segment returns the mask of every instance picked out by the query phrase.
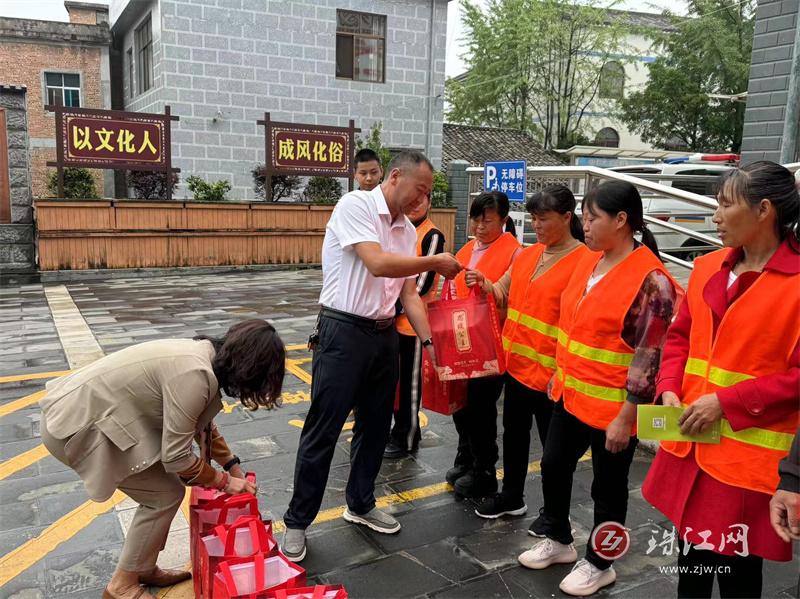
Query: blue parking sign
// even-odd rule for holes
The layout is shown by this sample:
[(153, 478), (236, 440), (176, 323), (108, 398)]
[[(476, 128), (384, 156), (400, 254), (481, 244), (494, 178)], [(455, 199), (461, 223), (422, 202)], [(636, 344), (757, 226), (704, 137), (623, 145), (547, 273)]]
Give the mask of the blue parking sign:
[(506, 194), (510, 201), (524, 202), (526, 190), (526, 160), (516, 161), (486, 162), (484, 172), (484, 190), (489, 191), (499, 191)]

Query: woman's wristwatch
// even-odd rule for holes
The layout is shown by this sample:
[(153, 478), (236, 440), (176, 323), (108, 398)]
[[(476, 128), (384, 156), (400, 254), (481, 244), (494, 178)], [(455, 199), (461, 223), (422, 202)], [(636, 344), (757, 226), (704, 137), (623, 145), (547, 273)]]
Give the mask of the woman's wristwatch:
[(229, 471), (236, 465), (242, 464), (241, 463), (241, 459), (237, 456), (235, 456), (223, 466), (224, 471), (228, 472)]
[(433, 345), (433, 341), (430, 337), (422, 341), (422, 347), (425, 348), (426, 348)]

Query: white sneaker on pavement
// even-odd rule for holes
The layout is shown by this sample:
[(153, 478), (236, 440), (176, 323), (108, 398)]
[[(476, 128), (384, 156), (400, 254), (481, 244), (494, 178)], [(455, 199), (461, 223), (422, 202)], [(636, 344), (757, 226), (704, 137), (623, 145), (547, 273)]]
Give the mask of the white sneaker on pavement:
[(546, 537), (545, 539), (537, 543), (529, 550), (519, 555), (518, 560), (521, 565), (527, 568), (539, 570), (546, 568), (553, 564), (563, 564), (572, 563), (577, 560), (577, 553), (573, 544), (562, 544)]
[(586, 596), (594, 594), (600, 589), (613, 583), (616, 579), (616, 573), (612, 565), (606, 570), (601, 570), (585, 559), (581, 559), (573, 568), (571, 572), (562, 581), (559, 586), (560, 590), (567, 594), (577, 596)]

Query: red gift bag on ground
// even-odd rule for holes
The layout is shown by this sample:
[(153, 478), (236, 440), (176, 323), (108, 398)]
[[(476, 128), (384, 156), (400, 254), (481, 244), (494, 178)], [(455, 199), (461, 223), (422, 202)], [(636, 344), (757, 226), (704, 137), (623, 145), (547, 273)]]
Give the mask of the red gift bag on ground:
[(422, 405), (427, 409), (445, 415), (450, 415), (463, 407), (466, 402), (468, 381), (464, 380), (440, 380), (438, 375), (430, 359), (427, 351), (423, 351), (422, 358), (422, 371), (421, 375), (422, 385)]
[(213, 577), (220, 562), (226, 559), (251, 556), (257, 553), (271, 555), (277, 551), (277, 544), (272, 534), (272, 526), (270, 522), (265, 524), (258, 516), (244, 516), (238, 518), (230, 527), (221, 525), (214, 528), (209, 535), (202, 536), (196, 548), (196, 561), (193, 565), (193, 578), (196, 598), (210, 599), (212, 593)]
[(349, 599), (345, 588), (341, 585), (317, 585), (312, 587), (307, 587), (287, 589), (279, 589), (265, 594), (265, 599)]
[(438, 375), (441, 381), (477, 378), (501, 375), (505, 370), (505, 365), (500, 322), (493, 296), (487, 295), (475, 285), (467, 298), (460, 299), (455, 297), (452, 290), (454, 285), (446, 283), (443, 290), (441, 299), (428, 304), (428, 314), (436, 357)]
[(291, 562), (282, 553), (268, 557), (260, 553), (248, 558), (236, 558), (222, 561), (219, 565), (213, 580), (213, 599), (266, 599), (268, 591), (301, 587), (305, 587), (305, 570), (299, 566)]
[[(207, 489), (203, 489), (195, 496), (194, 491), (190, 497), (190, 554), (192, 565), (196, 564), (197, 554), (197, 545), (201, 536), (208, 533), (215, 527), (219, 525), (232, 525), (239, 516), (260, 516), (256, 496), (247, 493), (232, 495), (221, 493), (214, 497), (208, 494)], [(197, 500), (196, 504), (191, 502)]]

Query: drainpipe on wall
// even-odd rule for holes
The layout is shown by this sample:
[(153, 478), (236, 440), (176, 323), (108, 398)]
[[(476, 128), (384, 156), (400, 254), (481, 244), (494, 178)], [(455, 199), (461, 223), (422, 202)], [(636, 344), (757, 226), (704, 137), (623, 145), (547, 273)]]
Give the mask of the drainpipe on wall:
[(798, 154), (798, 131), (800, 127), (800, 18), (798, 18), (795, 27), (795, 34), (792, 67), (790, 75), (781, 148), (780, 162), (784, 164), (795, 162)]
[(429, 23), (430, 36), (429, 43), (429, 52), (428, 91), (426, 103), (427, 105), (427, 116), (425, 126), (426, 135), (425, 148), (425, 152), (426, 156), (430, 157), (432, 134), (432, 125), (431, 127), (433, 97), (434, 65), (434, 21), (436, 0), (431, 0), (431, 7)]

